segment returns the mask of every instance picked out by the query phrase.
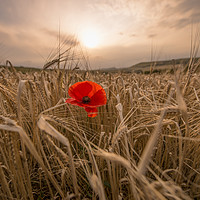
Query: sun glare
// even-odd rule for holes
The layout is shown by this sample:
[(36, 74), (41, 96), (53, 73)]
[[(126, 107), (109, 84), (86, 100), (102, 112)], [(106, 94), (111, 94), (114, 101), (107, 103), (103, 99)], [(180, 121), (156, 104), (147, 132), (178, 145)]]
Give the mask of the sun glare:
[(81, 35), (80, 37), (81, 41), (83, 44), (85, 46), (89, 48), (94, 48), (98, 46), (100, 41), (99, 34), (98, 35), (97, 31), (93, 30), (89, 29), (91, 30), (87, 29), (89, 30), (84, 30)]

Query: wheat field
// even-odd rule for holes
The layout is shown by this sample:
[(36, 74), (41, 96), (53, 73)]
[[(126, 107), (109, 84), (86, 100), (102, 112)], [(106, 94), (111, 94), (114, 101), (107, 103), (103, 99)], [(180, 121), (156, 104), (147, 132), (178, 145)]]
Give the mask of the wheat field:
[[(0, 199), (24, 199), (38, 200), (47, 199), (64, 199), (137, 200), (179, 200), (200, 199), (200, 74), (196, 72), (200, 62), (198, 61), (188, 66), (181, 67), (172, 74), (168, 73), (157, 74), (107, 73), (73, 70), (42, 70), (41, 72), (27, 73), (16, 72), (15, 68), (1, 67), (0, 72)], [(107, 97), (107, 104), (99, 108), (97, 117), (93, 118), (87, 117), (87, 113), (82, 108), (64, 103), (68, 97), (68, 88), (75, 83), (86, 80), (94, 81), (99, 84), (105, 89)]]

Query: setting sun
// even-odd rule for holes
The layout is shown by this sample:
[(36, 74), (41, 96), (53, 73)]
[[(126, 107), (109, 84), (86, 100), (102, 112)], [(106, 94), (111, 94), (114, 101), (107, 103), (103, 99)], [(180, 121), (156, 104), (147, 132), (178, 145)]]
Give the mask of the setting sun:
[(89, 30), (84, 30), (81, 35), (80, 38), (80, 39), (84, 46), (88, 47), (89, 48), (94, 48), (98, 46), (100, 42), (100, 40), (98, 32), (94, 30), (88, 29)]

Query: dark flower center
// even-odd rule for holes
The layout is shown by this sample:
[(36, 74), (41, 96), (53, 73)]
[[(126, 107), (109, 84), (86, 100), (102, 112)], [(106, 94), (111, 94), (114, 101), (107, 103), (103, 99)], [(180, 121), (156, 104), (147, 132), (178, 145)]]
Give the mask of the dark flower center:
[(82, 101), (84, 104), (88, 104), (91, 100), (88, 96), (84, 96), (82, 99)]

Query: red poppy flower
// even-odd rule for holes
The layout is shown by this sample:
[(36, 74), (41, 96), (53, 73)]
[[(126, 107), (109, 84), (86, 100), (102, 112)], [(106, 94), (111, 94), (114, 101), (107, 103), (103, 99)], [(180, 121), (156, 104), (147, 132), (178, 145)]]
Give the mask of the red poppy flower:
[(78, 82), (73, 85), (69, 88), (68, 93), (71, 98), (67, 99), (66, 102), (67, 103), (68, 103), (82, 107), (84, 107), (84, 108), (88, 114), (89, 117), (94, 117), (96, 116), (98, 111), (97, 108), (98, 107), (106, 104), (107, 100), (105, 91), (101, 86), (94, 82), (90, 81), (85, 81), (81, 82)]

